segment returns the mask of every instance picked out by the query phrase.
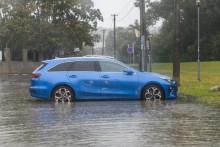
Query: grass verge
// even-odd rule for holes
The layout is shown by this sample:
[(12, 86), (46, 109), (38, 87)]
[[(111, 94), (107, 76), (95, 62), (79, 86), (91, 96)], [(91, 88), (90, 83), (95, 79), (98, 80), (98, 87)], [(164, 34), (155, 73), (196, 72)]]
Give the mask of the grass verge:
[[(209, 92), (209, 89), (215, 86), (216, 85), (220, 85), (220, 61), (215, 61), (217, 62), (201, 62), (200, 65), (200, 70), (201, 68), (200, 75), (200, 81), (197, 80), (197, 63), (195, 62), (187, 62), (181, 63), (181, 70), (180, 81), (181, 85), (179, 87), (179, 92), (181, 92), (195, 96), (197, 96), (201, 101), (212, 104), (216, 105), (216, 106), (220, 107), (220, 91), (216, 92)], [(172, 77), (172, 63), (156, 63), (152, 64), (152, 71), (154, 72), (163, 74), (168, 75)]]

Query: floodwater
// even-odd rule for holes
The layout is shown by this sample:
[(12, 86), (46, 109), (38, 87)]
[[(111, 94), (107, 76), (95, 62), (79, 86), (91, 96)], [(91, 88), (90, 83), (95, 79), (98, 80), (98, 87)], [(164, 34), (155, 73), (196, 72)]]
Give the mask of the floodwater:
[(160, 147), (185, 146), (191, 147), (195, 146), (210, 147), (208, 146), (220, 147), (220, 109), (204, 104), (199, 103), (195, 101), (190, 101), (180, 97), (177, 99), (161, 101), (83, 101), (68, 103), (56, 103), (41, 99), (34, 98), (29, 95), (28, 90), (30, 83), (30, 75), (0, 75), (0, 146), (14, 147), (35, 146), (96, 146), (101, 147), (105, 146), (126, 147), (151, 147), (156, 146)]

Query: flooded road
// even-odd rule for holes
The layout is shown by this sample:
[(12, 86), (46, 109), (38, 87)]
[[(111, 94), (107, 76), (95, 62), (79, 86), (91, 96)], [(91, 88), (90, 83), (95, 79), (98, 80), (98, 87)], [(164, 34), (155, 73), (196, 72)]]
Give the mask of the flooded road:
[(168, 147), (177, 146), (186, 146), (190, 147), (195, 146), (210, 147), (208, 146), (220, 147), (220, 109), (193, 101), (187, 101), (180, 97), (178, 99), (162, 101), (87, 101), (68, 103), (56, 103), (41, 99), (34, 98), (29, 95), (28, 90), (30, 83), (30, 75), (0, 75), (0, 146), (20, 147), (29, 146), (92, 146), (141, 147), (164, 146)]

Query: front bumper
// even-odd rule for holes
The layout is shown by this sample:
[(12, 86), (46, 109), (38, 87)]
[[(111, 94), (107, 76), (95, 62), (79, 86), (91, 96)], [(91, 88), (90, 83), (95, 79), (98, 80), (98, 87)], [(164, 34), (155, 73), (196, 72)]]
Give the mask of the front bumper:
[(165, 89), (164, 87), (165, 93), (165, 99), (172, 98), (177, 98), (178, 97), (177, 94), (178, 88), (176, 84), (168, 84), (170, 85), (166, 85)]

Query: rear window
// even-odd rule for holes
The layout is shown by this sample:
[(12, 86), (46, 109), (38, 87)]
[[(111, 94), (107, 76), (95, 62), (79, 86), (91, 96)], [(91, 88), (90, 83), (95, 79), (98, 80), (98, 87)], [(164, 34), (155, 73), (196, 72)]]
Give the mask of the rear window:
[(48, 69), (49, 72), (60, 71), (72, 71), (73, 67), (73, 62), (64, 62), (66, 63), (61, 63), (55, 66), (49, 70)]
[(35, 71), (38, 71), (44, 68), (48, 63), (44, 63), (40, 65)]

